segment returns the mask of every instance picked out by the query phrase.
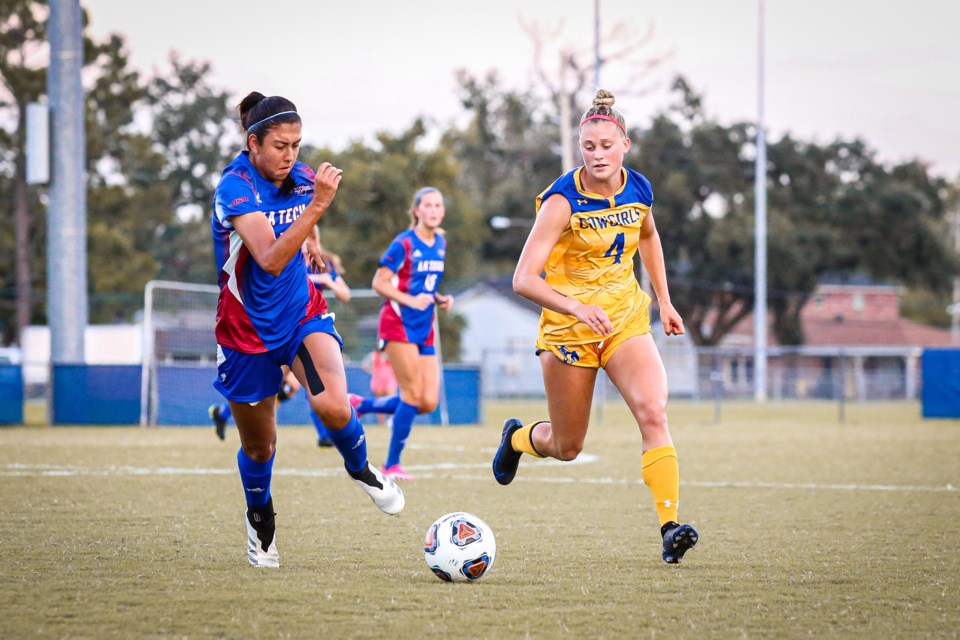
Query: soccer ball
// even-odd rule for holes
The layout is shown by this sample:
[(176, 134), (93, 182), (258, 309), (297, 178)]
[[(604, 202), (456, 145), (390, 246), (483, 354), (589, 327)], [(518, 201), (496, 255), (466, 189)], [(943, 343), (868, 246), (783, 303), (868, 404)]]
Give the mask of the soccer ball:
[(426, 563), (438, 578), (447, 582), (476, 581), (488, 572), (493, 564), (496, 553), (496, 542), (493, 532), (485, 522), (473, 514), (462, 512), (453, 512), (440, 517), (431, 525), (427, 531), (424, 543), (424, 555)]

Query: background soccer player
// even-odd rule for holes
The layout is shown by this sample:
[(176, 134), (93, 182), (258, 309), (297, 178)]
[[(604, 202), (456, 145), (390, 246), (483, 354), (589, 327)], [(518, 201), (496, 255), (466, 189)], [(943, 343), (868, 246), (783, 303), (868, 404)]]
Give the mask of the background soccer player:
[(453, 295), (442, 295), (437, 292), (444, 273), (446, 241), (439, 227), (446, 213), (442, 193), (434, 187), (423, 187), (414, 196), (410, 213), (412, 220), (411, 228), (397, 235), (381, 258), (372, 286), (385, 300), (380, 313), (378, 331), (380, 349), (387, 353), (399, 385), (399, 396), (364, 399), (353, 395), (350, 401), (360, 413), (392, 413), (390, 446), (383, 470), (387, 476), (402, 480), (415, 479), (400, 464), (401, 455), (417, 414), (431, 412), (437, 407), (439, 391), (439, 369), (434, 342), (434, 305), (448, 311), (454, 304)]

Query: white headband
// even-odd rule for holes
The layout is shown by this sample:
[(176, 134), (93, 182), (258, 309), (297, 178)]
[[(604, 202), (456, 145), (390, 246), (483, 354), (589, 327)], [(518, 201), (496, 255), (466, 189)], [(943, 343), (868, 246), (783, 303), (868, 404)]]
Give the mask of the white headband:
[(292, 110), (280, 112), (271, 115), (255, 123), (247, 128), (247, 132), (249, 132), (257, 126), (267, 121), (279, 116), (290, 114), (297, 114), (297, 112)]

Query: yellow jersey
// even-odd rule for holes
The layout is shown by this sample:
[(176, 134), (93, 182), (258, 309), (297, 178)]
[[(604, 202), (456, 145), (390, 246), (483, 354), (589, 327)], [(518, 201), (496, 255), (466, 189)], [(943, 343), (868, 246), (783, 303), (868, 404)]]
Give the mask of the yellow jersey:
[[(561, 176), (536, 198), (537, 214), (543, 202), (556, 193), (568, 199), (572, 213), (568, 224), (550, 255), (545, 268), (546, 282), (558, 292), (586, 304), (600, 306), (608, 316), (615, 334), (650, 303), (650, 298), (640, 287), (634, 274), (633, 259), (638, 249), (640, 228), (653, 203), (653, 193), (649, 182), (642, 174), (626, 167), (622, 168), (623, 184), (617, 192), (607, 197), (585, 191), (581, 179), (583, 166)], [(575, 317), (543, 308), (540, 321), (540, 336), (548, 342), (574, 345), (600, 342), (605, 339)]]

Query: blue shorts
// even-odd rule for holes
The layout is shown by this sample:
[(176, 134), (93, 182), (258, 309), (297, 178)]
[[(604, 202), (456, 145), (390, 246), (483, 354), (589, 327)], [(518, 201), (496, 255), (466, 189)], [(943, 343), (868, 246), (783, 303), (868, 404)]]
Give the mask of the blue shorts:
[[(436, 356), (436, 351), (435, 346), (432, 344), (428, 345), (420, 343), (410, 343), (413, 344), (417, 344), (419, 355), (428, 356)], [(383, 351), (390, 340), (380, 339), (378, 346), (378, 351)], [(393, 342), (401, 342), (395, 340)]]
[(325, 333), (335, 338), (343, 350), (343, 341), (335, 329), (333, 314), (325, 314), (310, 319), (298, 327), (298, 331), (291, 340), (279, 347), (264, 353), (250, 354), (240, 352), (218, 345), (218, 376), (213, 385), (227, 400), (246, 403), (257, 402), (278, 393), (281, 388), (283, 378), (282, 365), (291, 365), (300, 346), (307, 335), (314, 333)]

